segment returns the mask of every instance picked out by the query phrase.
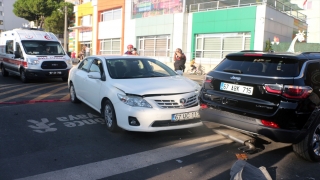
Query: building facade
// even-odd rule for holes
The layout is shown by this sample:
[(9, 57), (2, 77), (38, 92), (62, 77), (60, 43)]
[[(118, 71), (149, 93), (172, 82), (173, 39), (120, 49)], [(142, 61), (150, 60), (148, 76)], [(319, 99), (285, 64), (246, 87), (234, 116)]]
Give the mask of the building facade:
[[(215, 66), (229, 53), (245, 50), (264, 50), (266, 41), (270, 41), (276, 44), (279, 42), (291, 42), (297, 32), (300, 30), (308, 31), (307, 16), (300, 12), (301, 8), (294, 4), (276, 0), (238, 0), (210, 1), (211, 2), (202, 1), (199, 3), (195, 0), (146, 0), (142, 1), (132, 0), (112, 0), (108, 1), (98, 0), (89, 0), (74, 7), (77, 21), (74, 34), (76, 42), (76, 53), (84, 43), (92, 48), (91, 54), (123, 54), (126, 50), (126, 45), (131, 44), (137, 48), (140, 55), (152, 57), (168, 64), (172, 64), (173, 58), (173, 54), (176, 48), (181, 48), (190, 60), (194, 58), (197, 62), (210, 66)], [(87, 31), (81, 31), (81, 28), (87, 28)]]
[(22, 18), (17, 17), (13, 12), (13, 5), (15, 1), (16, 0), (0, 0), (0, 32), (8, 30), (13, 30), (11, 29), (23, 27), (24, 24), (28, 24), (30, 23), (26, 20)]

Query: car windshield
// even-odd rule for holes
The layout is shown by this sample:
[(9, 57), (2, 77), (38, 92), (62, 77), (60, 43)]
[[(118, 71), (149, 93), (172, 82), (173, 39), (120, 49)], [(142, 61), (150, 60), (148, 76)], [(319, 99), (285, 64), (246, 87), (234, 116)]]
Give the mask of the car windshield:
[(133, 58), (128, 59), (122, 58), (124, 59), (106, 59), (106, 61), (110, 77), (114, 79), (119, 79), (140, 78), (162, 77), (173, 76), (177, 76), (176, 72), (161, 62), (154, 59), (143, 59), (137, 58), (133, 59)]
[(34, 41), (22, 41), (22, 45), (26, 53), (26, 54), (33, 55), (65, 55), (65, 53), (60, 43), (59, 42), (45, 41), (36, 41), (32, 40)]
[(287, 59), (279, 58), (271, 57), (273, 58), (267, 57), (242, 57), (244, 56), (237, 57), (231, 56), (224, 59), (215, 69), (215, 71), (220, 71), (233, 73), (244, 74), (264, 76), (273, 76), (290, 77), (294, 77), (298, 76), (300, 70), (300, 66), (297, 60), (293, 59)]

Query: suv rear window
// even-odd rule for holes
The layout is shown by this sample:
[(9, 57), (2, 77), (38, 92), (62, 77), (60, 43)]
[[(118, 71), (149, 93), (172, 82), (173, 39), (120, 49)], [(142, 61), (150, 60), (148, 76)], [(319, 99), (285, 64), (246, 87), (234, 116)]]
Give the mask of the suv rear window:
[(298, 61), (294, 59), (287, 59), (271, 57), (245, 57), (243, 56), (239, 57), (235, 57), (229, 56), (222, 61), (215, 69), (215, 71), (220, 71), (236, 73), (245, 74), (264, 76), (270, 76), (291, 77), (295, 77), (299, 75), (300, 70)]

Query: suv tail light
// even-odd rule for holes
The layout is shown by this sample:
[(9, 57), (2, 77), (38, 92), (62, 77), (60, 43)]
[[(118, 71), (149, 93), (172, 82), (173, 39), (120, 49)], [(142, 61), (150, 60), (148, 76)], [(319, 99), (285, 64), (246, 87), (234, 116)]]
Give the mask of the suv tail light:
[(211, 82), (213, 78), (212, 76), (206, 75), (204, 78), (204, 83), (211, 83)]
[(271, 127), (274, 128), (279, 128), (279, 125), (273, 122), (265, 120), (261, 120), (261, 123), (265, 126)]
[(278, 84), (265, 84), (264, 86), (266, 91), (269, 93), (282, 95), (283, 96), (287, 98), (296, 99), (302, 99), (306, 98), (311, 94), (313, 90), (311, 87), (307, 86), (302, 86), (284, 85), (285, 86)]

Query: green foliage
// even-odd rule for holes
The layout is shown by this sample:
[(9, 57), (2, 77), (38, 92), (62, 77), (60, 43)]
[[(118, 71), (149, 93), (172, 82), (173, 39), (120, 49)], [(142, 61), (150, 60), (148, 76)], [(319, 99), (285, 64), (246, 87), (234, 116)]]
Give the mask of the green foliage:
[(64, 6), (68, 6), (68, 17), (72, 17), (73, 15), (73, 4), (64, 2), (64, 0), (16, 0), (16, 1), (13, 6), (14, 7), (13, 11), (16, 16), (23, 18), (29, 21), (34, 21), (37, 27), (42, 28), (44, 27), (45, 30), (50, 30), (50, 31), (55, 33), (59, 33), (63, 32), (64, 26)]
[[(320, 52), (320, 44), (318, 43), (310, 43), (300, 42), (296, 41), (294, 49), (295, 49), (295, 52)], [(273, 48), (275, 52), (286, 52), (289, 48), (291, 43), (287, 42), (285, 43), (279, 43), (279, 45), (273, 45)]]
[(265, 51), (268, 52), (273, 51), (272, 45), (270, 39), (266, 41)]

